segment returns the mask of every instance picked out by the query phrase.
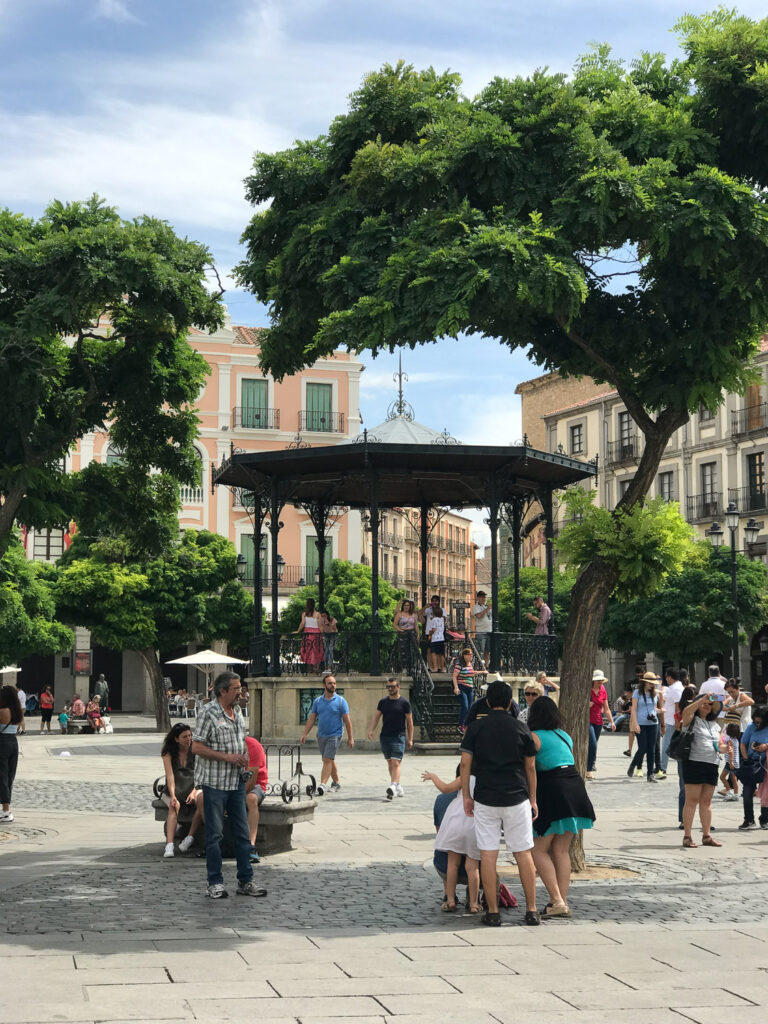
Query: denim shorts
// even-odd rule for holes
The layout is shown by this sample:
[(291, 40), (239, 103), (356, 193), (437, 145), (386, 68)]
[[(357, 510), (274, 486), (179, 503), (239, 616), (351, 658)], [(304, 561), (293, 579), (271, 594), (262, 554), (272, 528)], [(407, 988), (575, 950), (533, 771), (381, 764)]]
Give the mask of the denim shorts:
[(491, 632), (479, 632), (475, 634), (474, 641), (478, 653), (484, 653), (490, 649), (490, 642)]
[(328, 736), (324, 737), (318, 736), (317, 741), (319, 751), (322, 758), (334, 760), (342, 739), (341, 735), (337, 736)]
[(405, 750), (405, 734), (401, 733), (396, 735), (380, 735), (380, 746), (385, 759), (403, 760)]

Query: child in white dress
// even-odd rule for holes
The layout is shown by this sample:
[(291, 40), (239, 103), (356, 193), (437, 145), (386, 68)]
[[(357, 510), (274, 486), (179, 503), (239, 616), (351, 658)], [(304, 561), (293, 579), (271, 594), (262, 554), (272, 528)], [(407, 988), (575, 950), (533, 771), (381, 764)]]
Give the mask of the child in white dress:
[[(443, 912), (454, 912), (456, 908), (456, 888), (459, 871), (463, 858), (468, 882), (469, 912), (475, 914), (480, 913), (479, 894), (480, 880), (479, 871), (480, 855), (475, 836), (474, 819), (465, 814), (461, 791), (461, 782), (458, 776), (450, 782), (445, 782), (432, 772), (423, 772), (422, 781), (431, 781), (441, 793), (456, 793), (455, 799), (449, 804), (438, 830), (435, 842), (435, 849), (447, 853), (447, 868), (444, 886), (445, 898), (442, 905)], [(470, 796), (474, 793), (475, 778), (470, 776)]]

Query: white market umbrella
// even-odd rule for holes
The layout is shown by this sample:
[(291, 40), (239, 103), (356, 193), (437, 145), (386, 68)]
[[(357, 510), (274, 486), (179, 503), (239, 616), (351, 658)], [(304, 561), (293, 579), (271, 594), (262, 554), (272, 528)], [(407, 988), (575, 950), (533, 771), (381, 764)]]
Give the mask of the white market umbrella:
[(23, 670), (19, 667), (15, 666), (8, 666), (0, 668), (0, 675), (4, 674), (15, 673), (21, 672)]
[(193, 666), (203, 673), (206, 677), (206, 685), (210, 675), (216, 666), (239, 664), (250, 664), (247, 660), (240, 659), (227, 655), (223, 655), (212, 650), (208, 649), (165, 662), (166, 666), (171, 664)]

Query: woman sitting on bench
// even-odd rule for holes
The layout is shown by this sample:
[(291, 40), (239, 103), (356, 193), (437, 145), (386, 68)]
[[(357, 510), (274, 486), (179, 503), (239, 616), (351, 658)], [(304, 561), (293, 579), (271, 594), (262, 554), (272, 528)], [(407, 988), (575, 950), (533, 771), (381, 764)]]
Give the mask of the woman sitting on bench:
[(179, 819), (191, 821), (188, 835), (179, 843), (179, 850), (186, 853), (192, 845), (196, 833), (203, 820), (203, 790), (197, 790), (194, 785), (195, 755), (191, 752), (192, 732), (188, 724), (179, 722), (173, 726), (165, 738), (161, 752), (166, 781), (159, 799), (169, 808), (166, 826), (166, 843), (163, 856), (169, 858), (174, 856), (174, 840)]
[(106, 734), (106, 726), (103, 722), (101, 717), (102, 713), (100, 703), (101, 698), (96, 694), (89, 702), (86, 709), (86, 717), (93, 728), (95, 733), (102, 731)]

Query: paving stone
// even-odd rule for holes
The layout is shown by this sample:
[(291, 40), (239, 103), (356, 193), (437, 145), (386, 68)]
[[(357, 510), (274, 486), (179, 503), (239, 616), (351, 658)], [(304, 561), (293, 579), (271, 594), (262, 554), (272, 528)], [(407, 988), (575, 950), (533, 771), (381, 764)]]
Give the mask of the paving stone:
[(324, 1017), (343, 1017), (356, 1019), (369, 1016), (381, 1016), (385, 1011), (380, 1003), (373, 998), (361, 996), (341, 997), (318, 997), (306, 996), (302, 998), (251, 1000), (237, 998), (227, 999), (193, 999), (188, 1004), (196, 1019), (215, 1016), (230, 1020), (241, 1021), (250, 1020), (257, 1015), (259, 1024), (265, 1019), (279, 1016), (293, 1018), (309, 1015)]
[(410, 993), (444, 995), (450, 995), (457, 990), (454, 986), (439, 976), (423, 976), (411, 977), (397, 974), (384, 977), (359, 977), (348, 978), (343, 976), (315, 979), (308, 983), (303, 977), (286, 977), (272, 979), (271, 984), (280, 996), (288, 998), (303, 995), (310, 989), (313, 996), (351, 996), (358, 995), (385, 996), (389, 994), (406, 994)]

